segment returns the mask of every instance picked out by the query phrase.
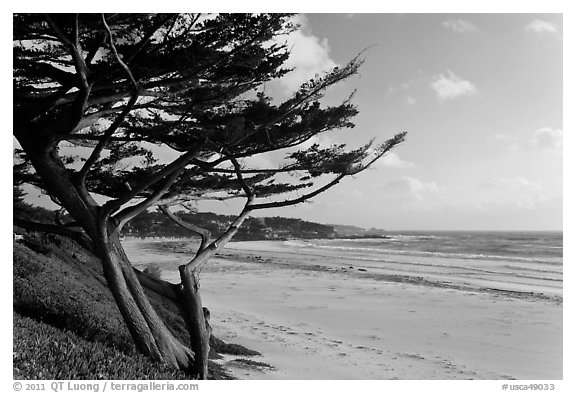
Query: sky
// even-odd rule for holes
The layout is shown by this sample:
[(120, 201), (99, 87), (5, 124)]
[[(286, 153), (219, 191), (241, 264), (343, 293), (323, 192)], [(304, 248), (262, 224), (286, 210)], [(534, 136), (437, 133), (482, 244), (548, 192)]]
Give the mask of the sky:
[(338, 65), (343, 65), (362, 50), (365, 61), (358, 74), (326, 95), (326, 103), (336, 103), (356, 88), (354, 102), (361, 113), (354, 119), (355, 129), (328, 133), (315, 140), (322, 144), (347, 143), (352, 147), (359, 146), (372, 138), (382, 141), (401, 131), (408, 131), (406, 142), (396, 148), (372, 169), (344, 182), (306, 204), (262, 212), (261, 215), (292, 216), (325, 223), (347, 224), (394, 230), (561, 230), (563, 222), (562, 210), (563, 188), (563, 72), (563, 20), (560, 14), (306, 14), (297, 16), (302, 29), (286, 39), (293, 52), (288, 63), (299, 71), (266, 89), (280, 97), (295, 89), (301, 81)]
[[(367, 171), (314, 198), (311, 203), (260, 212), (255, 215), (296, 217), (328, 224), (345, 224), (394, 230), (561, 230), (563, 225), (563, 101), (563, 14), (386, 14), (382, 13), (330, 14), (299, 14), (296, 18), (302, 29), (285, 38), (292, 52), (287, 64), (296, 70), (282, 79), (266, 86), (266, 92), (281, 100), (314, 75), (345, 64), (360, 52), (365, 60), (358, 75), (328, 91), (326, 104), (338, 104), (356, 89), (353, 102), (359, 110), (354, 129), (324, 134), (312, 141), (325, 145), (344, 142), (355, 148), (372, 139), (383, 141), (402, 131), (408, 131), (407, 140)], [(230, 214), (241, 208), (239, 204), (231, 202), (215, 207), (209, 204), (200, 207)], [(278, 155), (253, 158), (251, 164), (264, 167), (277, 162)]]

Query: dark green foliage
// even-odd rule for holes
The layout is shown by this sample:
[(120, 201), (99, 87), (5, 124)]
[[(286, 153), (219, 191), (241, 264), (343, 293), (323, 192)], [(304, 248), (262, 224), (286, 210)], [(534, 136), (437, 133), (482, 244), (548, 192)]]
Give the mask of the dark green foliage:
[(226, 343), (214, 336), (211, 336), (210, 343), (211, 349), (218, 353), (241, 356), (254, 356), (261, 355), (259, 352), (249, 349), (237, 344), (231, 343)]
[[(119, 348), (128, 353), (135, 351), (133, 343), (103, 276), (99, 260), (86, 252), (69, 239), (57, 237), (59, 244), (44, 241), (47, 235), (32, 233), (26, 235), (23, 244), (14, 243), (14, 310), (21, 314), (41, 320), (60, 328), (65, 328), (90, 341), (96, 341)], [(189, 340), (184, 323), (175, 305), (154, 293), (147, 291), (149, 297), (160, 315), (167, 323), (168, 328), (183, 342)], [(33, 249), (42, 249), (42, 254), (36, 253)]]
[(14, 266), (13, 289), (14, 297), (13, 302), (15, 312), (44, 321), (59, 328), (65, 328), (88, 340), (109, 344), (128, 352), (132, 352), (134, 348), (129, 334), (122, 320), (111, 294), (107, 288), (101, 271), (100, 262), (95, 258), (88, 255), (70, 240), (58, 238), (64, 244), (60, 246), (45, 240), (46, 235), (34, 234), (27, 234), (22, 244), (14, 243), (13, 262)]
[(156, 278), (160, 279), (162, 270), (159, 266), (155, 265), (148, 265), (143, 271), (148, 274), (155, 278)]
[[(152, 363), (137, 355), (132, 341), (110, 292), (106, 286), (98, 260), (68, 239), (55, 236), (29, 232), (21, 242), (14, 242), (13, 262), (14, 266), (14, 330), (15, 366), (19, 371), (15, 372), (15, 379), (19, 374), (22, 378), (67, 379), (81, 378), (92, 379), (146, 379), (140, 371), (144, 372)], [(148, 292), (148, 296), (171, 331), (184, 342), (189, 339), (184, 323), (174, 305), (152, 292)], [(239, 345), (226, 343), (213, 336), (211, 340), (211, 358), (217, 358), (219, 352), (248, 356), (258, 354)], [(183, 374), (165, 370), (162, 366), (155, 365), (150, 373), (161, 379), (184, 378)], [(220, 379), (229, 378), (219, 365), (210, 363), (212, 377)], [(127, 365), (136, 362), (135, 374), (130, 374)], [(99, 353), (95, 358), (87, 355), (93, 353)], [(33, 249), (42, 249), (41, 254)], [(68, 360), (73, 363), (62, 363)], [(27, 316), (37, 322), (30, 321)]]
[(241, 365), (249, 366), (261, 368), (273, 369), (275, 368), (266, 363), (252, 360), (253, 359), (239, 358), (232, 361), (234, 362)]
[(128, 355), (102, 343), (89, 341), (78, 336), (70, 331), (59, 329), (55, 327), (15, 313), (13, 317), (14, 333), (13, 361), (14, 379), (61, 379), (68, 380), (83, 379), (87, 380), (100, 379), (132, 380), (137, 379), (189, 379), (187, 375), (153, 362), (149, 359), (135, 353)]

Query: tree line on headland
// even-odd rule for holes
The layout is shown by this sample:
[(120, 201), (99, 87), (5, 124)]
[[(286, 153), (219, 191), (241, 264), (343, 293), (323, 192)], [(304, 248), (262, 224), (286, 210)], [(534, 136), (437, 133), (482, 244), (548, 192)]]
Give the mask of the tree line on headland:
[[(333, 238), (338, 236), (333, 226), (316, 223), (294, 218), (276, 217), (249, 217), (238, 231), (234, 240), (263, 240), (297, 238)], [(190, 231), (180, 226), (176, 225), (161, 212), (145, 212), (131, 220), (123, 229), (123, 235), (138, 237), (191, 237)], [(195, 213), (177, 212), (176, 215), (181, 219), (207, 229), (215, 234), (224, 232), (234, 220), (235, 216), (221, 215), (210, 212), (199, 212)]]

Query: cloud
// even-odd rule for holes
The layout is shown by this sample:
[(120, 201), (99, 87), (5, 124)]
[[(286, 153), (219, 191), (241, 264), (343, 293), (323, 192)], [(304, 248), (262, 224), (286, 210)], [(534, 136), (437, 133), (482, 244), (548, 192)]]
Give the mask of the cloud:
[(386, 91), (387, 95), (392, 96), (401, 96), (405, 103), (411, 106), (416, 104), (418, 100), (414, 97), (413, 90), (414, 86), (417, 82), (413, 79), (408, 81), (397, 86), (389, 86)]
[(436, 93), (437, 98), (441, 101), (454, 99), (465, 96), (472, 96), (477, 94), (477, 89), (470, 81), (464, 80), (459, 77), (451, 71), (447, 69), (447, 75), (441, 74), (434, 77), (434, 81), (429, 85)]
[(415, 178), (407, 176), (404, 176), (400, 178), (389, 182), (385, 184), (384, 188), (387, 192), (399, 195), (423, 196), (429, 194), (439, 194), (442, 190), (435, 181), (425, 182)]
[(559, 129), (555, 130), (547, 127), (534, 131), (532, 141), (533, 146), (545, 150), (562, 151), (563, 143), (563, 130)]
[(282, 42), (286, 42), (291, 54), (288, 59), (284, 64), (284, 68), (294, 68), (294, 70), (286, 75), (278, 81), (285, 91), (285, 93), (291, 93), (298, 89), (302, 83), (312, 78), (316, 75), (331, 70), (338, 65), (335, 61), (330, 58), (330, 47), (326, 38), (322, 39), (312, 34), (308, 27), (308, 22), (305, 16), (301, 15), (297, 15), (294, 20), (301, 25), (301, 28), (287, 36), (277, 39)]
[(508, 142), (517, 141), (519, 137), (507, 134), (497, 134), (492, 136), (487, 137), (487, 141), (492, 142)]
[(525, 30), (529, 32), (534, 33), (540, 36), (549, 34), (560, 37), (560, 31), (557, 25), (553, 23), (537, 19), (535, 19), (525, 26)]
[(507, 190), (516, 191), (520, 190), (529, 191), (536, 191), (541, 190), (542, 186), (541, 182), (533, 181), (520, 176), (510, 178), (493, 178), (489, 180), (479, 183), (481, 187), (490, 189)]
[(487, 137), (486, 140), (490, 143), (494, 143), (498, 145), (502, 145), (506, 147), (510, 151), (518, 151), (521, 147), (519, 141), (519, 137), (507, 134), (497, 134), (492, 136)]
[[(499, 200), (480, 203), (476, 205), (478, 212), (487, 217), (497, 217), (501, 220), (503, 219), (507, 221), (506, 225), (513, 225), (522, 228), (520, 222), (525, 220), (528, 225), (523, 227), (534, 227), (536, 217), (525, 216), (529, 211), (538, 212), (541, 217), (536, 221), (540, 221), (544, 218), (550, 219), (551, 218), (561, 219), (562, 203), (562, 198), (548, 197), (538, 194), (515, 194), (513, 199), (505, 200)], [(556, 213), (560, 213), (559, 217)], [(553, 217), (545, 217), (551, 215)]]
[(563, 143), (563, 129), (553, 129), (549, 127), (544, 127), (533, 132), (526, 137), (522, 138), (518, 136), (507, 134), (497, 134), (486, 138), (486, 142), (504, 145), (509, 151), (532, 151), (536, 150), (545, 151), (556, 153), (562, 153)]
[(376, 166), (378, 167), (395, 168), (399, 168), (404, 169), (414, 167), (415, 165), (414, 163), (406, 161), (400, 158), (398, 154), (394, 152), (389, 152), (376, 162)]
[(534, 180), (519, 176), (514, 177), (500, 178), (492, 178), (478, 184), (483, 191), (479, 193), (483, 196), (483, 200), (480, 204), (481, 206), (499, 204), (507, 204), (512, 209), (534, 209), (550, 198), (549, 192), (549, 185), (545, 185), (542, 181)]
[(460, 19), (450, 19), (442, 22), (442, 26), (443, 26), (452, 31), (458, 33), (466, 33), (475, 32), (479, 30), (477, 26), (472, 22), (468, 20)]
[(447, 202), (447, 189), (439, 185), (434, 181), (425, 181), (409, 176), (404, 176), (383, 184), (376, 185), (378, 192), (378, 199), (392, 205), (397, 209), (405, 211), (430, 211), (438, 208)]

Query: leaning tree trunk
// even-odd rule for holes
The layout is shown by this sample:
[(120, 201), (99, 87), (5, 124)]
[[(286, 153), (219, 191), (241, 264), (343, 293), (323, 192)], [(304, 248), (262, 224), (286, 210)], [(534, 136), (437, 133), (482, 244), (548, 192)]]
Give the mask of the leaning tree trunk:
[(103, 233), (98, 247), (103, 266), (106, 279), (126, 323), (139, 351), (150, 356), (155, 359), (171, 366), (185, 371), (195, 379), (207, 379), (208, 373), (209, 342), (211, 329), (208, 322), (209, 317), (205, 314), (205, 310), (202, 306), (197, 275), (196, 271), (189, 271), (185, 265), (180, 268), (182, 283), (178, 286), (176, 303), (186, 324), (190, 339), (190, 349), (174, 337), (160, 318), (150, 303), (148, 298), (122, 246), (117, 234), (108, 237)]
[(183, 302), (180, 306), (181, 311), (187, 325), (191, 343), (191, 348), (195, 355), (195, 359), (192, 374), (200, 379), (206, 379), (208, 374), (208, 361), (210, 348), (209, 343), (211, 331), (209, 320), (208, 310), (202, 307), (200, 292), (200, 287), (197, 272), (188, 270), (185, 264), (180, 267), (180, 274), (182, 282), (182, 298)]
[(117, 234), (108, 237), (104, 234), (97, 243), (97, 253), (102, 262), (106, 279), (108, 284), (137, 348), (140, 352), (172, 367), (186, 371), (196, 376), (194, 372), (196, 362), (194, 353), (180, 342), (168, 329), (151, 304), (126, 255)]
[[(206, 378), (206, 372), (198, 373), (193, 352), (175, 338), (153, 308), (124, 251), (114, 227), (108, 220), (101, 222), (99, 215), (101, 208), (87, 200), (74, 185), (67, 170), (60, 159), (53, 143), (39, 138), (29, 138), (20, 134), (18, 139), (35, 169), (52, 195), (56, 197), (69, 213), (81, 226), (91, 240), (95, 253), (101, 260), (106, 280), (136, 346), (141, 353), (175, 368), (184, 370), (197, 377)], [(194, 317), (184, 317), (195, 326)]]

